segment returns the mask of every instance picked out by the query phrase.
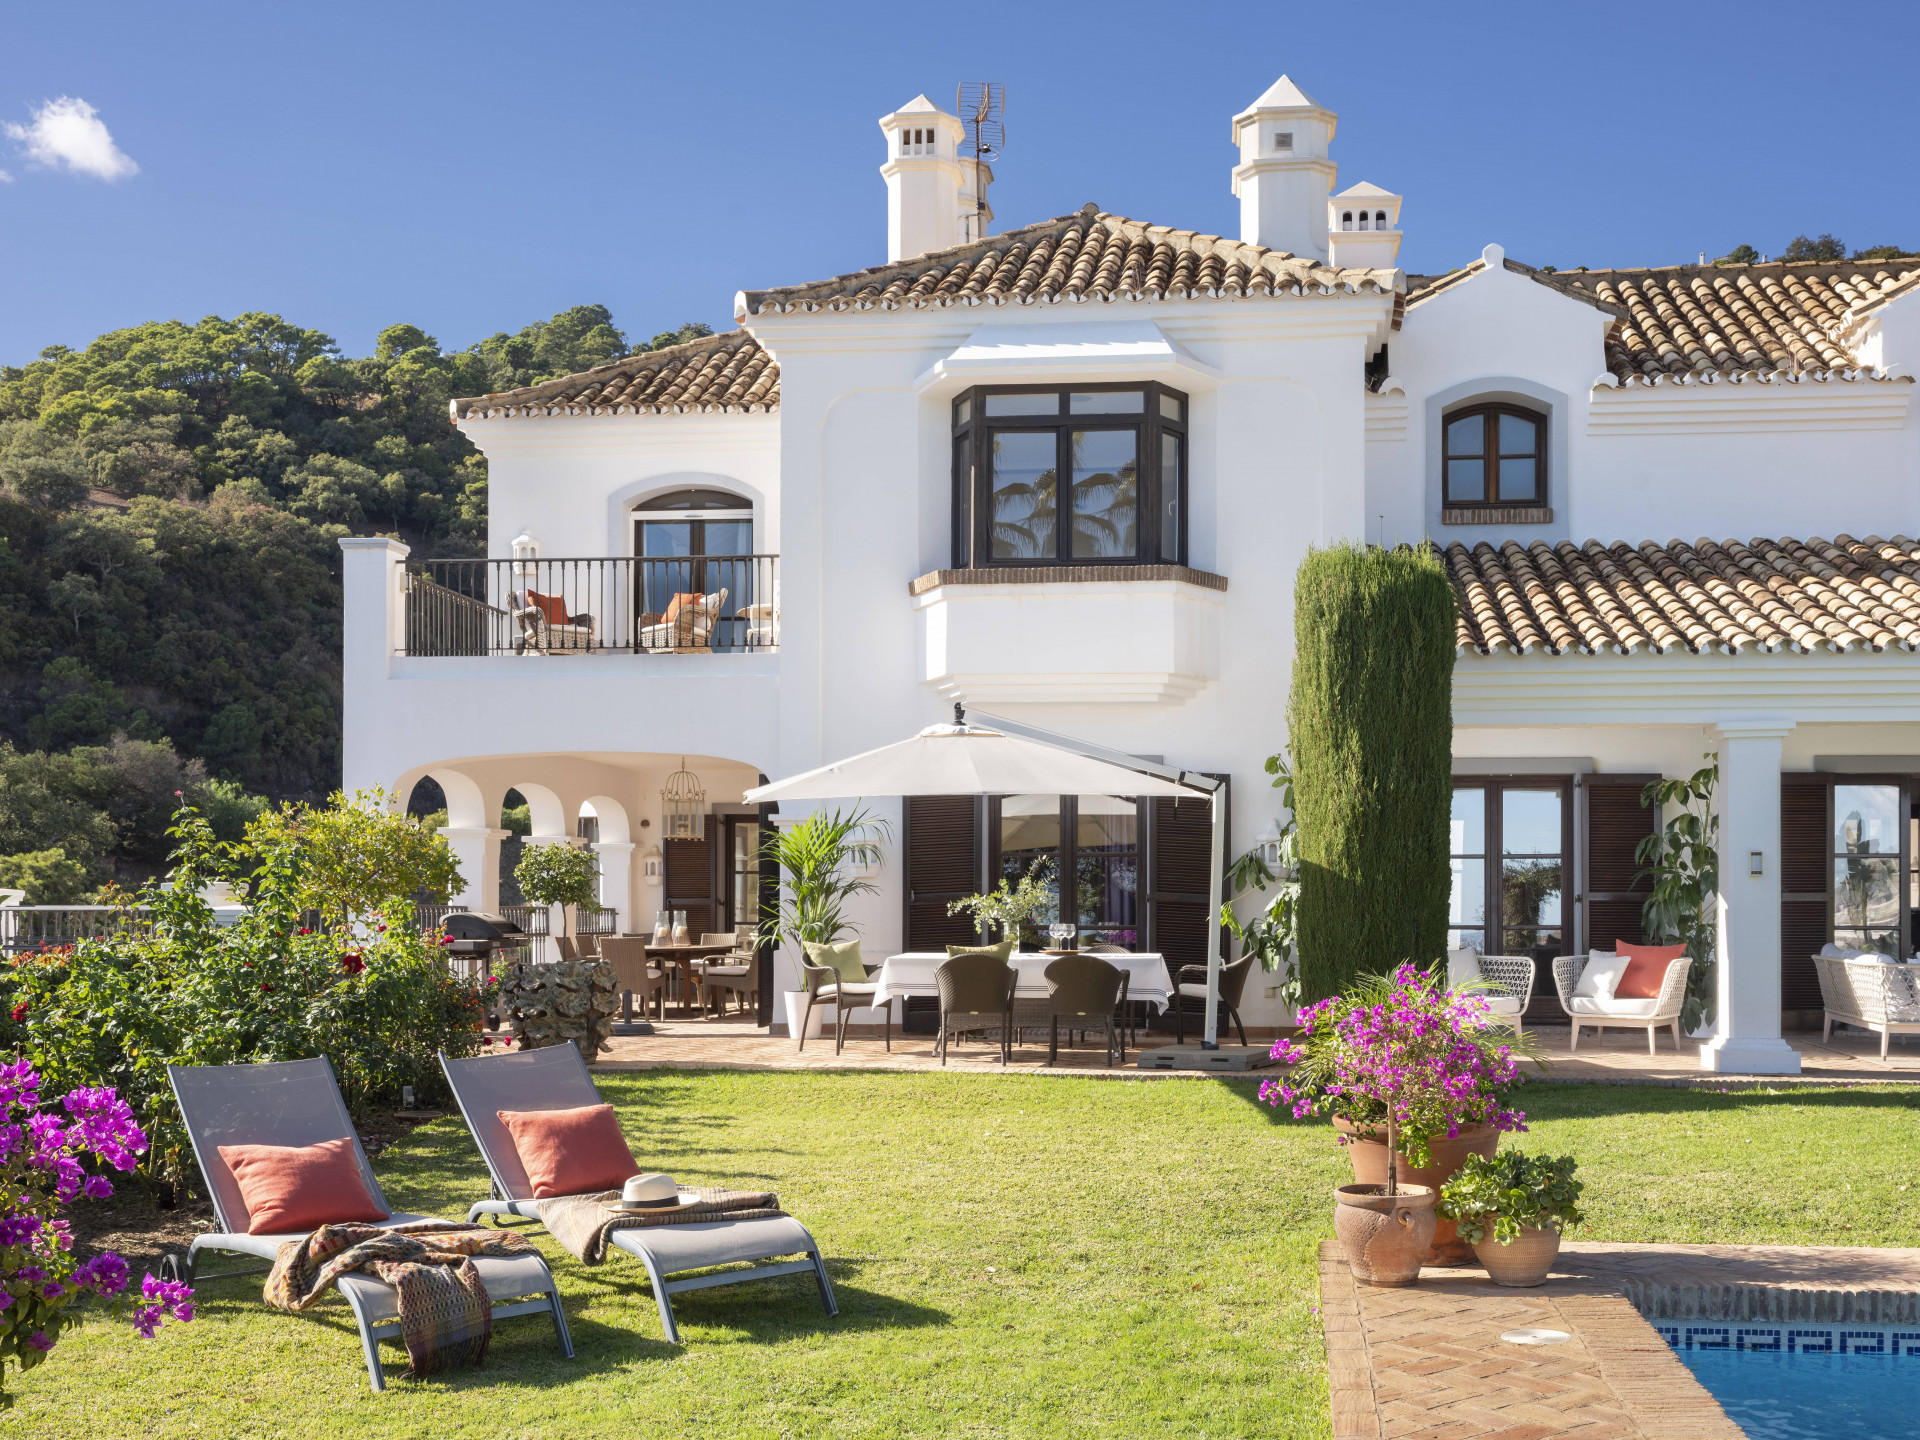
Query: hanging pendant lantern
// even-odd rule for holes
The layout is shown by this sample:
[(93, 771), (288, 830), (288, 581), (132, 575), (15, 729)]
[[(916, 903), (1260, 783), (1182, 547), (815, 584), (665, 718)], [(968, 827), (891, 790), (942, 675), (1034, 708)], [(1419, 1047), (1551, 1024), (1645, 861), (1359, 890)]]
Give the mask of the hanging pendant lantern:
[(685, 768), (686, 763), (683, 756), (680, 769), (669, 776), (662, 791), (663, 811), (663, 838), (703, 839), (705, 830), (706, 793), (697, 776)]

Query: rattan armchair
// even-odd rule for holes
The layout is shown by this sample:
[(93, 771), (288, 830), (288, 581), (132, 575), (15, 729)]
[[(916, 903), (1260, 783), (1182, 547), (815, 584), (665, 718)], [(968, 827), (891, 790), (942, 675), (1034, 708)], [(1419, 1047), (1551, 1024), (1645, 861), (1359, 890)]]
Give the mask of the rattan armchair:
[(935, 975), (940, 1007), (938, 1053), (943, 1066), (946, 1060), (952, 1034), (978, 1032), (999, 1035), (1002, 1065), (1009, 1062), (1013, 1021), (1012, 1006), (1018, 974), (1012, 966), (992, 956), (975, 954), (951, 957), (936, 968)]
[(1682, 1044), (1679, 1019), (1684, 1002), (1691, 960), (1683, 955), (1668, 963), (1659, 995), (1652, 1000), (1601, 1000), (1574, 994), (1588, 956), (1558, 956), (1553, 967), (1556, 990), (1572, 1027), (1570, 1050), (1576, 1050), (1582, 1026), (1592, 1026), (1599, 1034), (1607, 1028), (1646, 1030), (1650, 1055), (1656, 1052), (1656, 1031), (1671, 1027), (1677, 1052)]
[(701, 945), (725, 944), (736, 947), (729, 953), (698, 965), (703, 1005), (711, 1005), (717, 1000), (718, 1013), (724, 1018), (726, 1012), (726, 997), (731, 994), (740, 1008), (758, 1004), (758, 973), (757, 958), (750, 948), (751, 936), (743, 942), (740, 930), (702, 933)]
[[(878, 987), (872, 978), (882, 966), (862, 961), (862, 967), (869, 978), (869, 983), (861, 984), (845, 981), (837, 970), (829, 966), (815, 966), (802, 961), (802, 977), (806, 998), (797, 1049), (803, 1050), (812, 1010), (819, 1004), (835, 1006), (836, 1056), (842, 1052), (851, 1011), (857, 1008), (875, 1007)], [(888, 1052), (891, 1048), (891, 1004), (885, 1008), (885, 1041)]]
[[(1175, 993), (1169, 998), (1176, 1023), (1176, 1043), (1184, 1043), (1185, 1017), (1191, 1012), (1204, 1016), (1207, 988), (1207, 967), (1203, 965), (1187, 965), (1181, 967), (1176, 977)], [(1248, 1042), (1238, 1008), (1255, 960), (1249, 953), (1236, 962), (1222, 965), (1219, 972), (1219, 994), (1221, 1011), (1239, 1031), (1241, 1045), (1246, 1046)]]
[(645, 939), (638, 937), (623, 937), (599, 936), (599, 957), (613, 965), (616, 992), (622, 995), (622, 1022), (631, 1024), (633, 1000), (636, 995), (641, 998), (641, 1011), (644, 1016), (649, 1001), (653, 1002), (656, 1018), (664, 1019), (666, 979), (661, 970), (648, 964)]
[(1516, 1034), (1524, 1032), (1524, 1012), (1532, 996), (1536, 970), (1536, 961), (1530, 956), (1483, 956), (1468, 947), (1449, 952), (1448, 979), (1450, 989), (1468, 988), (1487, 1002), (1491, 1023), (1511, 1023)]
[(1068, 1025), (1070, 1047), (1074, 1032), (1098, 1031), (1106, 1035), (1108, 1068), (1112, 1067), (1117, 1049), (1120, 1062), (1125, 1063), (1125, 1030), (1122, 1015), (1130, 973), (1097, 956), (1063, 956), (1047, 966), (1044, 973), (1050, 991), (1047, 1003), (1049, 1019), (1049, 1066), (1057, 1062), (1061, 1021)]

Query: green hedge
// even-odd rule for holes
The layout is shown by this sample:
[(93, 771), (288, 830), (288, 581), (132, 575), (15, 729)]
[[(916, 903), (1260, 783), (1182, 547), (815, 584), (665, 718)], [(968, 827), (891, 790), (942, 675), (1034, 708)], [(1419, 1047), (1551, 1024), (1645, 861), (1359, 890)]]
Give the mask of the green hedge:
[(1430, 962), (1443, 954), (1450, 883), (1448, 842), (1451, 787), (1451, 682), (1455, 656), (1455, 600), (1443, 566), (1431, 548), (1390, 550), (1346, 545), (1308, 552), (1296, 580), (1296, 655), (1288, 707), (1301, 865), (1298, 940), (1304, 1001), (1340, 992), (1358, 975), (1383, 972), (1403, 961)]

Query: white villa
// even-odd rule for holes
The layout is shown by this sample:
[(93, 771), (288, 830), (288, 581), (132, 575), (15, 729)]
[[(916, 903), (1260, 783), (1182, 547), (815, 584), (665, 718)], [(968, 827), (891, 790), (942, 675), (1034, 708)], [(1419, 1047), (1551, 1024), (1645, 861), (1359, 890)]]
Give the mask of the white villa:
[[(1285, 77), (1230, 120), (1241, 233), (1224, 238), (1084, 208), (985, 238), (989, 171), (961, 158), (962, 123), (921, 96), (880, 121), (887, 263), (807, 284), (739, 292), (734, 331), (521, 390), (455, 401), (456, 421), (490, 461), (490, 559), (440, 562), (383, 539), (345, 539), (345, 784), (409, 792), (426, 775), (443, 787), (473, 909), (497, 907), (501, 799), (511, 787), (529, 800), (535, 839), (590, 838), (623, 930), (685, 908), (696, 932), (753, 921), (754, 785), (901, 739), (950, 715), (953, 702), (1230, 779), (1232, 855), (1272, 836), (1280, 811), (1262, 761), (1284, 745), (1295, 570), (1308, 548), (1346, 539), (1438, 544), (1461, 597), (1455, 731), (1456, 938), (1492, 954), (1556, 955), (1641, 937), (1632, 848), (1654, 821), (1638, 800), (1646, 781), (1720, 759), (1723, 1005), (1709, 1067), (1766, 1074), (1797, 1066), (1781, 1027), (1820, 1005), (1811, 954), (1829, 940), (1913, 954), (1920, 933), (1920, 541), (1920, 431), (1912, 370), (1920, 354), (1920, 261), (1769, 263), (1550, 273), (1487, 247), (1444, 276), (1401, 270), (1402, 196), (1335, 178), (1335, 115)], [(1102, 795), (866, 801), (892, 828), (860, 930), (870, 956), (970, 938), (946, 903), (1047, 854), (1074, 880), (1065, 920), (1185, 962), (1204, 959), (1206, 807)], [(697, 777), (704, 835), (667, 835), (662, 794), (676, 771)], [(1282, 1021), (1275, 992), (1256, 975), (1243, 1011), (1250, 1026)]]

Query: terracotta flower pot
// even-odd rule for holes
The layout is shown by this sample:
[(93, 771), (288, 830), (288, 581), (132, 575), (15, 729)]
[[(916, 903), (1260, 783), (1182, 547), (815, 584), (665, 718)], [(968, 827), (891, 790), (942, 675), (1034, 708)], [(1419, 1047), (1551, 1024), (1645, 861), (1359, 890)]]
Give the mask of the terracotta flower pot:
[[(1459, 1172), (1470, 1154), (1493, 1158), (1500, 1134), (1490, 1126), (1465, 1126), (1457, 1137), (1439, 1137), (1431, 1142), (1432, 1165), (1414, 1168), (1402, 1152), (1397, 1165), (1397, 1178), (1403, 1188), (1410, 1183), (1437, 1191)], [(1332, 1123), (1343, 1136), (1352, 1137), (1346, 1147), (1356, 1183), (1384, 1186), (1387, 1176), (1387, 1150), (1383, 1132), (1363, 1130), (1335, 1116)], [(1424, 1263), (1432, 1265), (1468, 1265), (1474, 1263), (1474, 1248), (1458, 1236), (1456, 1223), (1438, 1216), (1431, 1247)]]
[(1523, 1228), (1512, 1242), (1503, 1244), (1489, 1237), (1473, 1245), (1473, 1250), (1493, 1281), (1498, 1285), (1522, 1288), (1536, 1287), (1544, 1283), (1560, 1248), (1561, 1236), (1557, 1229)]
[(1437, 1194), (1430, 1187), (1401, 1185), (1397, 1195), (1387, 1195), (1382, 1185), (1355, 1184), (1336, 1188), (1335, 1230), (1355, 1278), (1377, 1287), (1406, 1287), (1417, 1283), (1423, 1258), (1429, 1248), (1437, 1216), (1434, 1210)]

